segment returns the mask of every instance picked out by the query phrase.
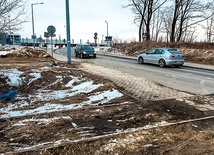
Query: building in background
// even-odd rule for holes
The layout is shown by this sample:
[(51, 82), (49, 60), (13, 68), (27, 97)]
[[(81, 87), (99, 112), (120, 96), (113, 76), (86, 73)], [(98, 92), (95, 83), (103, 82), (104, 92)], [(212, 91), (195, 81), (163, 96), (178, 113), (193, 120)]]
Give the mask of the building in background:
[(6, 43), (10, 45), (21, 45), (21, 35), (12, 33), (11, 33), (7, 35), (6, 38)]

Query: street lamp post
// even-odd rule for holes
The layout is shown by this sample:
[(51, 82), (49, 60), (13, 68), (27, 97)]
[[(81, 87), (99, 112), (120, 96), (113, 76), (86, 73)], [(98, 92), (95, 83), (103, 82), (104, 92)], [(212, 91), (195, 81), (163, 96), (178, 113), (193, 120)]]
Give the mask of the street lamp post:
[(33, 9), (33, 5), (45, 4), (42, 2), (40, 3), (33, 3), (31, 4), (32, 16), (32, 29), (33, 33), (32, 37), (33, 41), (33, 46), (35, 49), (35, 45), (34, 34), (34, 20)]
[(61, 35), (59, 34), (58, 33), (59, 37), (59, 42), (61, 46)]
[(70, 34), (70, 15), (69, 4), (69, 0), (67, 0), (65, 1), (66, 7), (66, 24), (67, 38), (67, 54), (68, 64), (71, 64), (71, 49)]
[(107, 24), (107, 39), (106, 37), (107, 43), (107, 48), (108, 46), (108, 23), (109, 22), (105, 21)]

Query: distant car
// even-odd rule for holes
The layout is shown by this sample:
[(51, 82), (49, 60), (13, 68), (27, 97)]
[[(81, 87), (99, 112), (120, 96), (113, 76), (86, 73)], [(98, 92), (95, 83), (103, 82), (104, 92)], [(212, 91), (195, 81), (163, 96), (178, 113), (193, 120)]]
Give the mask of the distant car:
[(77, 44), (75, 48), (75, 56), (78, 57), (84, 58), (87, 57), (91, 57), (96, 58), (96, 53), (93, 47), (89, 45), (83, 44)]
[(176, 49), (166, 48), (154, 48), (156, 49), (152, 49), (146, 53), (140, 54), (138, 55), (137, 60), (140, 64), (145, 63), (157, 64), (158, 65), (161, 67), (168, 66), (174, 66), (176, 67), (183, 66), (184, 62), (183, 54)]

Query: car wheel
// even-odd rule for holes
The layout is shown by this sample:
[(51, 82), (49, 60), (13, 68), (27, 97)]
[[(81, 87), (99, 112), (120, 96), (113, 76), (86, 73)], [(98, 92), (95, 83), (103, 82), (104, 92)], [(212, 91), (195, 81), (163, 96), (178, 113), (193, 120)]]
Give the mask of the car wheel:
[(139, 57), (138, 59), (138, 63), (141, 64), (145, 63), (144, 62), (143, 57)]
[(96, 58), (96, 53), (94, 56), (93, 54), (93, 58)]
[(166, 65), (165, 60), (161, 59), (160, 59), (158, 63), (158, 64), (160, 67), (164, 67)]

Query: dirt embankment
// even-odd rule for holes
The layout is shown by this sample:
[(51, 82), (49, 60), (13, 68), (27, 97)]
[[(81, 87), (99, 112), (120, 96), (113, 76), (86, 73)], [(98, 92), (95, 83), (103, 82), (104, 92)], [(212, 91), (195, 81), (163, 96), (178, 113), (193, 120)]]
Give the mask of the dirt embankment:
[[(182, 52), (184, 55), (185, 61), (195, 63), (211, 65), (214, 65), (214, 43), (171, 43), (167, 44), (167, 43), (158, 42), (156, 46), (157, 47), (164, 47), (175, 48)], [(118, 51), (122, 53), (125, 55), (133, 56), (137, 56), (138, 54), (143, 53), (149, 50), (150, 49), (155, 48), (155, 42), (149, 41), (150, 42), (138, 43), (134, 42), (136, 43), (119, 44), (115, 44), (113, 47), (115, 51), (120, 50)], [(113, 49), (109, 49), (110, 52)]]
[(35, 49), (28, 47), (23, 48), (18, 50), (15, 49), (17, 48), (10, 48), (12, 49), (5, 48), (7, 49), (1, 48), (0, 47), (0, 51), (14, 51), (12, 52), (11, 52), (5, 55), (0, 55), (0, 58), (25, 58), (23, 59), (32, 58), (50, 58), (52, 57), (43, 50), (41, 49)]

